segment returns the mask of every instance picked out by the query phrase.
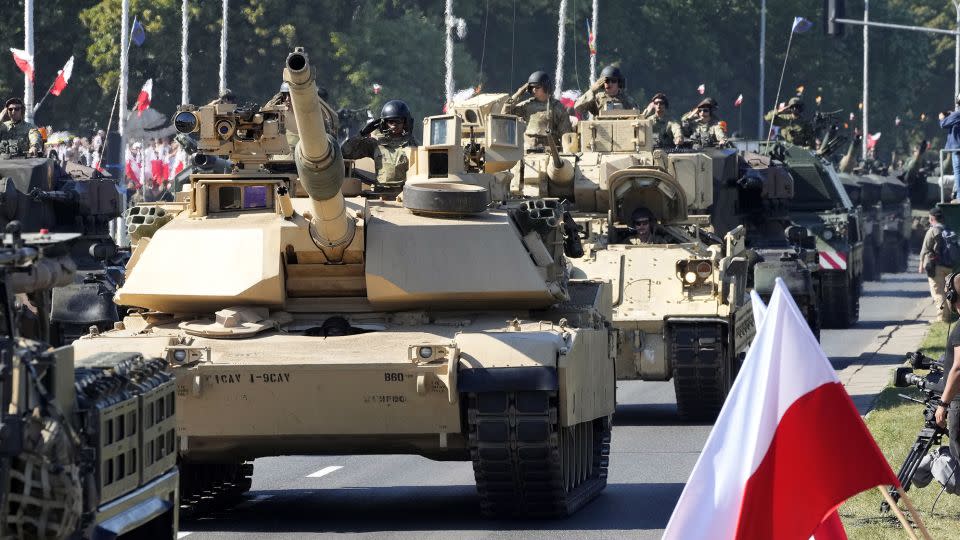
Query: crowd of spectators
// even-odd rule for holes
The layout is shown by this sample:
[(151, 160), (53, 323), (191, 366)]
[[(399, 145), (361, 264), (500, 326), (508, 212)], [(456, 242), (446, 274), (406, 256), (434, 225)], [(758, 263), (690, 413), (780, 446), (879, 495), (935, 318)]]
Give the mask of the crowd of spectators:
[[(188, 155), (177, 141), (166, 138), (157, 138), (150, 140), (136, 140), (128, 141), (126, 149), (126, 178), (129, 200), (134, 202), (143, 201), (149, 202), (172, 199), (172, 178), (186, 166)], [(101, 153), (105, 139), (105, 130), (99, 130), (92, 137), (60, 136), (47, 141), (46, 146), (47, 156), (58, 161), (63, 166), (70, 162), (100, 169)]]

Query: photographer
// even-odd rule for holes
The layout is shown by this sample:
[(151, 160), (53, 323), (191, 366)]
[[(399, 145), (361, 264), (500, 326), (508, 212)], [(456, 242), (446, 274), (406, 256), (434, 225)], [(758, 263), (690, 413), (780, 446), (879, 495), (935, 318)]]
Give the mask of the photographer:
[[(949, 444), (952, 455), (956, 458), (960, 458), (960, 348), (960, 325), (956, 325), (948, 338), (946, 349), (943, 360), (946, 383), (939, 403), (935, 412), (935, 416), (937, 424), (947, 429), (949, 434)], [(945, 296), (951, 310), (957, 312), (960, 298), (960, 273), (952, 273), (947, 278), (945, 285)]]

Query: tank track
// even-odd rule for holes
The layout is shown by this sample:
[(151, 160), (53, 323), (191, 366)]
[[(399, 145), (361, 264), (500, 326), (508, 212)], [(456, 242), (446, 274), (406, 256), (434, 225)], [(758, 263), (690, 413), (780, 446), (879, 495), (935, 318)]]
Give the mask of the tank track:
[(823, 328), (848, 328), (857, 322), (859, 318), (859, 295), (854, 296), (852, 292), (854, 288), (846, 272), (832, 271), (821, 272), (821, 286), (820, 290), (821, 310), (821, 324)]
[(243, 496), (251, 487), (253, 471), (253, 462), (224, 464), (188, 463), (179, 463), (181, 479), (180, 484), (180, 519), (194, 519), (218, 510), (227, 508), (241, 501)]
[(469, 446), (483, 515), (490, 517), (560, 517), (570, 515), (596, 497), (606, 487), (612, 422), (606, 417), (563, 428), (559, 423), (558, 400), (556, 392), (507, 392), (473, 393), (468, 395)]
[(723, 325), (698, 322), (699, 323), (673, 323), (668, 325), (669, 347), (678, 410), (681, 416), (695, 420), (712, 420), (716, 418), (724, 402), (734, 376), (732, 362), (727, 353), (727, 347)]

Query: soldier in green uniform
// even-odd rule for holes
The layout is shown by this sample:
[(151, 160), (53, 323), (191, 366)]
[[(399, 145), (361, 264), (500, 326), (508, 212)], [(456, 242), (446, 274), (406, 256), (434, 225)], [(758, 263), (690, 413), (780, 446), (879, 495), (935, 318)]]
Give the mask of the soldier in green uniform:
[(765, 116), (765, 120), (775, 126), (780, 127), (779, 136), (789, 143), (813, 149), (816, 143), (814, 129), (811, 123), (803, 117), (804, 104), (799, 97), (792, 97), (783, 108), (770, 110)]
[(36, 126), (24, 120), (24, 102), (19, 98), (9, 98), (5, 104), (5, 110), (7, 117), (0, 125), (0, 155), (10, 157), (28, 157), (43, 156), (43, 142), (39, 131)]
[(684, 114), (681, 118), (683, 133), (691, 143), (704, 147), (725, 145), (727, 141), (727, 134), (716, 115), (717, 103), (712, 97), (706, 97), (694, 109)]
[[(544, 142), (543, 138), (549, 133), (553, 137), (555, 144), (560, 145), (561, 136), (573, 130), (567, 110), (560, 102), (552, 97), (553, 85), (548, 74), (543, 71), (534, 71), (527, 80), (507, 101), (503, 109), (504, 114), (512, 114), (523, 118), (527, 123), (525, 138), (527, 151), (543, 149)], [(519, 101), (525, 93), (532, 94), (529, 98)]]
[(679, 124), (668, 117), (667, 112), (669, 105), (669, 101), (667, 97), (664, 93), (657, 93), (643, 112), (644, 117), (653, 120), (654, 148), (671, 148), (683, 144), (683, 137), (681, 128)]
[(610, 64), (603, 69), (594, 84), (577, 99), (574, 107), (576, 111), (581, 114), (589, 113), (596, 117), (602, 110), (615, 109), (638, 109), (634, 103), (625, 92), (626, 81), (620, 69)]
[(399, 191), (403, 186), (410, 163), (406, 149), (418, 146), (418, 142), (412, 133), (413, 125), (413, 117), (406, 103), (399, 100), (392, 100), (384, 104), (379, 118), (370, 121), (359, 134), (346, 140), (342, 145), (343, 158), (350, 159), (373, 158), (376, 167), (378, 186), (378, 191)]

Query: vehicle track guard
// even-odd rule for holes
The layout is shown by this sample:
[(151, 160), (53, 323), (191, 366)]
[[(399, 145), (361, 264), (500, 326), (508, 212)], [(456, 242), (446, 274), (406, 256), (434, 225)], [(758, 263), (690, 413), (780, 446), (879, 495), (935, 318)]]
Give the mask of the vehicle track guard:
[(559, 389), (559, 380), (556, 368), (545, 366), (528, 366), (526, 367), (480, 368), (460, 369), (458, 377), (458, 391), (462, 393), (475, 392), (514, 391), (555, 391)]

